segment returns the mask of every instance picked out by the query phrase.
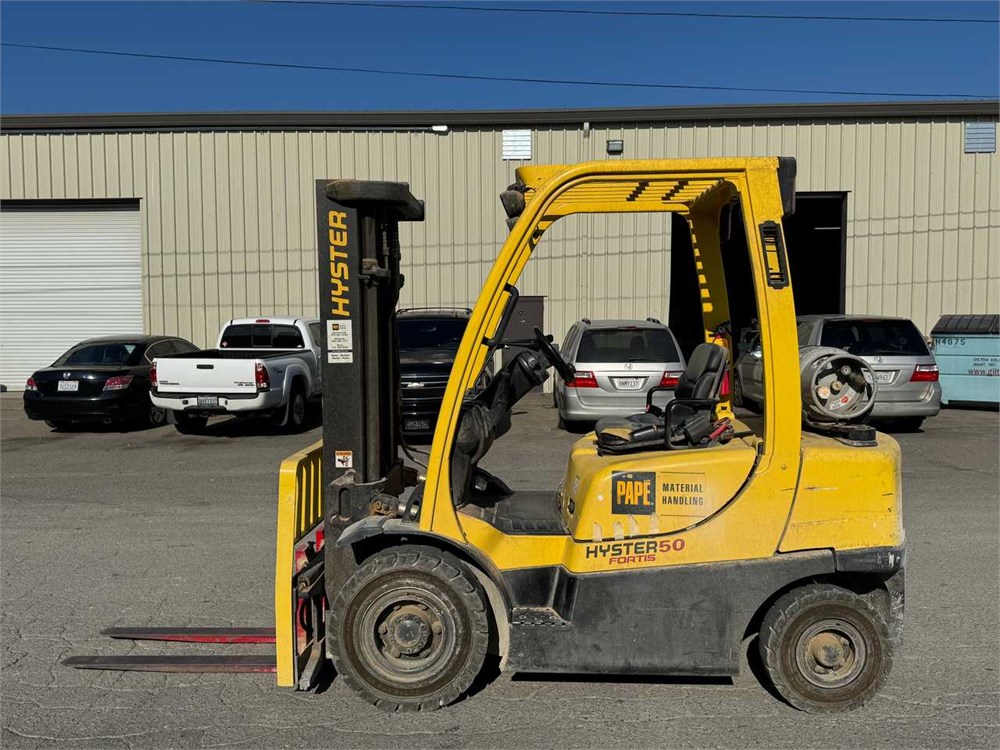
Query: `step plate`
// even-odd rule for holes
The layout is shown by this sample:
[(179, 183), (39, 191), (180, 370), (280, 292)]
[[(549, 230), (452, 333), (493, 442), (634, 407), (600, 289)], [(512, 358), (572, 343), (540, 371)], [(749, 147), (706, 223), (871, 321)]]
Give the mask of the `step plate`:
[(256, 644), (273, 644), (275, 640), (275, 628), (202, 628), (180, 627), (176, 628), (164, 627), (112, 627), (102, 630), (100, 634), (119, 639), (165, 641), (199, 643)]
[(111, 656), (77, 656), (64, 659), (63, 665), (80, 669), (124, 671), (200, 673), (267, 673), (276, 671), (275, 655), (270, 655), (179, 655), (175, 656), (137, 655)]

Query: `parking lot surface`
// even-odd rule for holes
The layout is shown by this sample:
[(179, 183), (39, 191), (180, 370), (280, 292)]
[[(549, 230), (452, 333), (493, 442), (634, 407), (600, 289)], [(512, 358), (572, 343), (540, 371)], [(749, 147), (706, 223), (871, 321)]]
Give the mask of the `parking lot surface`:
[[(908, 550), (905, 640), (888, 685), (872, 705), (847, 715), (811, 716), (794, 711), (762, 688), (749, 670), (731, 680), (625, 679), (502, 675), (456, 706), (428, 714), (387, 715), (363, 703), (336, 678), (318, 694), (275, 688), (272, 675), (175, 675), (76, 671), (59, 665), (64, 656), (96, 653), (196, 652), (199, 646), (110, 642), (98, 634), (107, 625), (271, 625), (277, 469), (282, 458), (320, 438), (318, 429), (297, 436), (279, 436), (245, 423), (219, 422), (204, 436), (183, 436), (170, 427), (153, 430), (56, 433), (24, 418), (16, 394), (0, 398), (2, 659), (0, 677), (3, 747), (131, 748), (214, 747), (497, 747), (643, 748), (648, 747), (997, 747), (1000, 669), (998, 460), (1000, 419), (996, 412), (946, 410), (917, 433), (897, 435), (904, 455), (904, 513)], [(517, 488), (554, 488), (561, 478), (568, 447), (579, 437), (559, 430), (549, 397), (536, 397), (515, 416), (513, 432), (497, 443), (484, 465)]]

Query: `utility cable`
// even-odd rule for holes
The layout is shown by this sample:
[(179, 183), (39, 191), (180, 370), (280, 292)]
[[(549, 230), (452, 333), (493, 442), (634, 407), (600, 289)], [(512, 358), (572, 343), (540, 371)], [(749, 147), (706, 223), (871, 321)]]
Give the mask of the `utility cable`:
[(835, 22), (929, 23), (986, 24), (999, 24), (999, 19), (940, 17), (849, 16), (829, 15), (802, 15), (702, 12), (668, 11), (598, 10), (588, 9), (499, 7), (490, 6), (447, 5), (416, 3), (353, 2), (349, 0), (250, 0), (254, 2), (278, 5), (299, 5), (357, 7), (384, 9), (420, 10), (525, 14), (553, 14), (624, 17), (674, 17), (749, 20), (777, 20)]
[(766, 93), (925, 98), (956, 98), (987, 99), (994, 98), (993, 94), (905, 92), (782, 88), (772, 87), (749, 87), (668, 83), (648, 83), (629, 81), (599, 81), (575, 79), (562, 79), (406, 71), (402, 70), (273, 62), (239, 59), (145, 53), (33, 44), (1, 42), (2, 47), (105, 56), (186, 62), (296, 70), (302, 70), (440, 79), (575, 86), (652, 89), (726, 91)]

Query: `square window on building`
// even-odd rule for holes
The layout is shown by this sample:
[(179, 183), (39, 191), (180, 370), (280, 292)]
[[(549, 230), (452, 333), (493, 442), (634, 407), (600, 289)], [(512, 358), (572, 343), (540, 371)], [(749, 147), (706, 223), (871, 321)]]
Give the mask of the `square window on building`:
[(996, 122), (966, 122), (964, 129), (964, 153), (996, 153)]
[(532, 157), (532, 131), (528, 129), (519, 129), (517, 130), (504, 130), (502, 133), (502, 158), (505, 160), (530, 160)]

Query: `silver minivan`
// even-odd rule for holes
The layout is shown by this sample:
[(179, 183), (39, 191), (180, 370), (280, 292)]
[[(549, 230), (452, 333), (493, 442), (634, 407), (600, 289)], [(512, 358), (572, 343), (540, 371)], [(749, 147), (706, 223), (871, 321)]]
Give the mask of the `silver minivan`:
[[(941, 406), (941, 389), (937, 364), (922, 335), (911, 320), (904, 318), (857, 315), (807, 315), (797, 317), (799, 347), (820, 345), (842, 349), (865, 360), (873, 369), (877, 384), (875, 403), (871, 415), (872, 419), (892, 419), (908, 429), (918, 429), (925, 418), (939, 413)], [(760, 343), (758, 337), (752, 336), (735, 364), (734, 397), (737, 405), (754, 406), (763, 402), (763, 391)]]
[[(580, 423), (590, 423), (607, 416), (625, 416), (644, 411), (647, 391), (656, 386), (674, 387), (686, 365), (676, 339), (668, 327), (654, 319), (638, 320), (592, 320), (584, 318), (571, 326), (560, 349), (563, 358), (575, 367), (576, 373), (571, 381), (565, 382), (557, 376), (554, 385), (554, 401), (559, 412), (560, 426), (573, 427)], [(654, 396), (654, 403), (662, 408), (672, 397), (672, 392), (668, 391)]]

